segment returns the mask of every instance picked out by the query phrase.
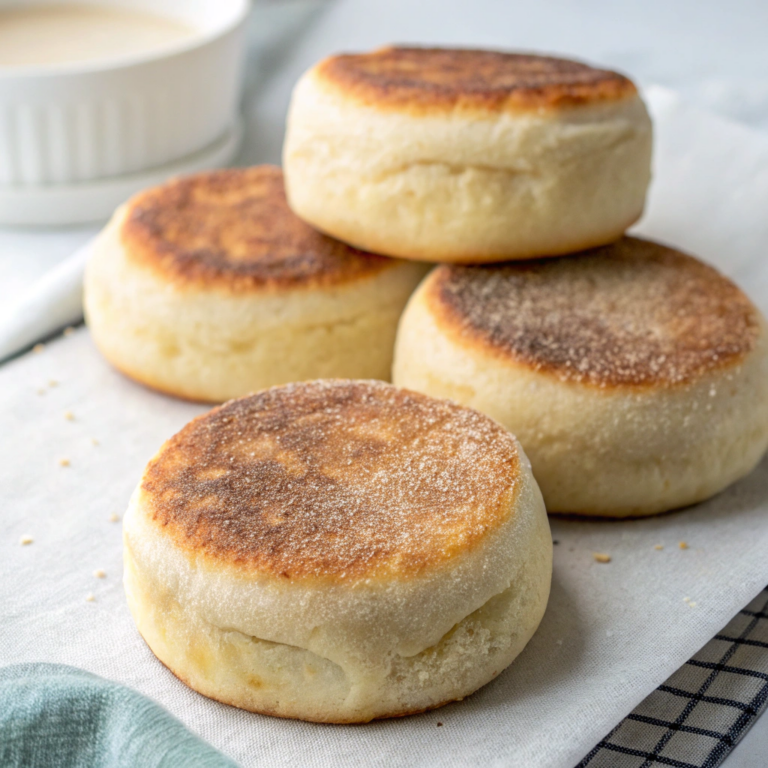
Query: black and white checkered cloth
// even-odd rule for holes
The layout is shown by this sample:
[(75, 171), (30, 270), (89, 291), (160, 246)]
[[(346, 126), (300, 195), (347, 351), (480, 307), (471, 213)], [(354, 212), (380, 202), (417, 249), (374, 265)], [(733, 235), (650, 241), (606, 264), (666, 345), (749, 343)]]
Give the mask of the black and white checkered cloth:
[(717, 635), (680, 669), (651, 694), (583, 759), (576, 768), (653, 768), (659, 764), (679, 768), (717, 768), (758, 718), (768, 703), (768, 587)]

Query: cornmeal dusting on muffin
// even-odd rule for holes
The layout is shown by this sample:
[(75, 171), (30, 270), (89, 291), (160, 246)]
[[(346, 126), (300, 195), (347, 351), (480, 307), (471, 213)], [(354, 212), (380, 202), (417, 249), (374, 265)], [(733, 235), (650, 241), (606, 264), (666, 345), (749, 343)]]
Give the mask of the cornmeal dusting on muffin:
[(343, 54), (327, 58), (315, 67), (315, 73), (325, 84), (341, 89), (345, 96), (380, 109), (388, 108), (415, 113), (442, 111), (498, 112), (568, 107), (615, 100), (636, 94), (636, 88), (629, 79), (613, 71), (598, 69), (577, 61), (531, 54), (483, 50), (391, 46), (361, 54)]
[(34, 540), (32, 536), (28, 535), (23, 535), (20, 539), (20, 543), (23, 547), (24, 546), (32, 544)]
[(430, 292), (440, 320), (458, 331), (459, 338), (475, 343), (479, 340), (493, 353), (510, 357), (536, 370), (549, 371), (562, 380), (584, 382), (600, 386), (619, 385), (677, 384), (739, 361), (755, 347), (760, 331), (758, 312), (738, 287), (709, 266), (672, 249), (640, 239), (626, 237), (616, 243), (572, 256), (493, 266), (442, 266), (434, 275)]
[(473, 411), (377, 382), (330, 382), (309, 382), (273, 389), (226, 404), (193, 422), (167, 443), (145, 473), (142, 488), (150, 515), (184, 547), (286, 577), (329, 575), (353, 579), (382, 569), (405, 574), (415, 573), (465, 552), (508, 518), (517, 487), (519, 459), (514, 439), (492, 420)]
[(360, 250), (318, 232), (296, 216), (287, 205), (281, 169), (273, 166), (259, 166), (254, 168), (221, 170), (173, 180), (164, 185), (144, 191), (131, 200), (121, 230), (121, 239), (132, 260), (161, 274), (179, 287), (194, 286), (218, 287), (234, 293), (314, 286), (335, 286), (377, 274), (396, 265), (394, 260)]
[(610, 555), (605, 553), (593, 553), (593, 557), (596, 562), (605, 564), (606, 563), (610, 563), (612, 559)]
[(67, 458), (60, 458), (58, 464), (62, 467), (69, 467), (70, 465), (70, 460)]

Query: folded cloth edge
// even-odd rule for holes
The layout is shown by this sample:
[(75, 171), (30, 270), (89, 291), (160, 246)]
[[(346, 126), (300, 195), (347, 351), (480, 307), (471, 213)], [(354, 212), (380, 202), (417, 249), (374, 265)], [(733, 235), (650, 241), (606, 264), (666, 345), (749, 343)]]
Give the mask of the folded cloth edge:
[(93, 240), (91, 240), (43, 276), (10, 307), (0, 320), (0, 363), (68, 325), (74, 325), (80, 322), (83, 316), (83, 276)]
[(236, 768), (236, 764), (188, 730), (182, 723), (159, 705), (136, 691), (75, 667), (45, 663), (27, 663), (0, 668), (0, 764), (6, 768), (114, 768), (118, 766), (150, 768)]

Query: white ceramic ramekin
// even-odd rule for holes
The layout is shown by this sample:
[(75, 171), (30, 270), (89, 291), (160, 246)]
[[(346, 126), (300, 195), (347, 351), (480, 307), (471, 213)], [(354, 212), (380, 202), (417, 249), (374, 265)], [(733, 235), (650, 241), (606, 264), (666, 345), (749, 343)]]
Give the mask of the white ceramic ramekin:
[[(244, 53), (244, 26), (249, 8), (249, 0), (88, 0), (94, 3), (140, 10), (186, 21), (200, 32), (161, 52), (98, 62), (50, 67), (0, 68), (0, 185), (7, 188), (75, 183), (122, 176), (173, 163), (217, 141), (235, 124), (241, 88)], [(21, 4), (19, 0), (0, 0), (0, 8)], [(26, 5), (38, 0), (23, 0)]]

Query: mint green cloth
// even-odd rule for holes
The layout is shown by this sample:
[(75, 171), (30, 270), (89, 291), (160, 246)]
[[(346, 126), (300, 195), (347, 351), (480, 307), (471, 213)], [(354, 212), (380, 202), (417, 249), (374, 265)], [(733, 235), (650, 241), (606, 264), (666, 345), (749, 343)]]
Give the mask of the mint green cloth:
[(12, 768), (237, 768), (236, 764), (187, 730), (185, 726), (157, 704), (133, 690), (73, 667), (40, 663), (16, 665), (0, 668), (0, 767)]

